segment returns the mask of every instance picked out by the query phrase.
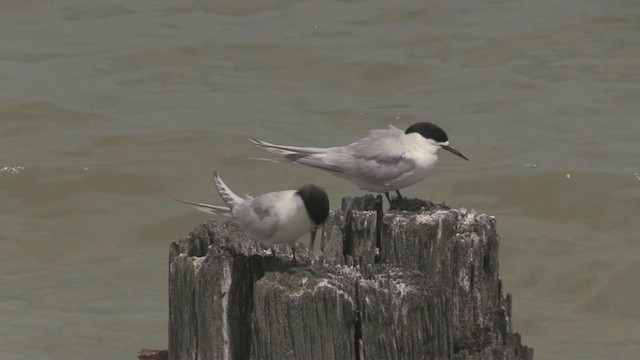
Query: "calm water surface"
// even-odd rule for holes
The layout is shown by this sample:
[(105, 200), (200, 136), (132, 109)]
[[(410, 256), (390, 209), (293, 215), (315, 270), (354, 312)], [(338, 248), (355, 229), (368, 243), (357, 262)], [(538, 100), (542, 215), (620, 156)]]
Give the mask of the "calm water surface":
[(7, 0), (0, 2), (0, 246), (0, 359), (132, 359), (139, 348), (167, 346), (167, 261), (169, 244), (208, 218), (172, 201), (173, 197), (220, 203), (210, 177), (214, 167), (238, 192), (260, 193), (316, 181), (329, 189), (334, 208), (342, 196), (362, 193), (349, 183), (319, 171), (250, 160), (266, 154), (248, 144), (247, 135), (291, 144), (340, 145), (366, 135), (366, 129), (430, 120), (446, 128), (454, 145), (473, 160), (468, 163), (445, 152), (436, 175), (404, 192), (497, 215), (501, 236), (501, 273), (506, 289), (514, 295), (514, 326), (539, 359), (636, 359), (640, 357), (640, 140), (640, 4), (636, 1), (478, 1), (470, 2), (308, 1), (272, 0), (84, 1)]

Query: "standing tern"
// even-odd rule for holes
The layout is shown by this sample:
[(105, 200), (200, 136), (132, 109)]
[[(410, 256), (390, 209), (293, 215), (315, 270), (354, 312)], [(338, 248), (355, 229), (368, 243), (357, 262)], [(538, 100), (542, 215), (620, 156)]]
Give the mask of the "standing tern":
[(345, 146), (323, 148), (313, 147), (300, 147), (274, 144), (251, 138), (252, 143), (270, 152), (293, 162), (324, 170), (353, 182), (361, 189), (379, 193), (384, 193), (390, 203), (389, 191), (395, 191), (399, 199), (403, 199), (399, 190), (412, 185), (428, 177), (438, 162), (438, 150), (442, 148), (468, 161), (469, 159), (450, 145), (446, 132), (437, 125), (427, 122), (421, 122), (412, 125), (404, 131), (391, 125), (386, 129), (371, 130), (368, 136), (353, 143)]
[(329, 199), (324, 189), (312, 184), (305, 185), (295, 190), (290, 190), (267, 193), (254, 198), (248, 195), (243, 198), (234, 193), (214, 171), (213, 178), (217, 189), (226, 206), (220, 206), (181, 200), (177, 200), (190, 205), (199, 210), (210, 214), (224, 216), (230, 218), (237, 223), (253, 238), (264, 245), (270, 247), (278, 243), (294, 244), (296, 240), (309, 231), (311, 240), (309, 248), (313, 249), (317, 229), (321, 226), (328, 217), (329, 209)]

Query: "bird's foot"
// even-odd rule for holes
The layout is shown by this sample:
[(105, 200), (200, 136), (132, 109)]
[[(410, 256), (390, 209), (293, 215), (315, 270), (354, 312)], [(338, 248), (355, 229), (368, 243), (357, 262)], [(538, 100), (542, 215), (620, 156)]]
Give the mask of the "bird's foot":
[(389, 192), (384, 192), (385, 196), (389, 202), (389, 203), (396, 202), (400, 202), (406, 199), (406, 198), (402, 196), (398, 190), (395, 191), (397, 195), (394, 199), (391, 199)]
[(390, 205), (390, 209), (399, 209), (403, 208), (403, 204), (409, 200), (409, 199), (401, 195), (399, 191), (397, 190), (395, 191), (397, 195), (392, 200), (388, 194), (388, 192), (384, 194), (386, 195)]

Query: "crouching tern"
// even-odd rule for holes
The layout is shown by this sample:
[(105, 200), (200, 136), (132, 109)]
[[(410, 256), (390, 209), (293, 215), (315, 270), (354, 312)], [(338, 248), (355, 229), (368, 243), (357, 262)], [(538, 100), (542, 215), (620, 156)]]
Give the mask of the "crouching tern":
[(402, 198), (399, 190), (417, 183), (430, 175), (438, 161), (438, 149), (444, 149), (468, 161), (467, 157), (452, 147), (445, 131), (435, 124), (427, 122), (421, 122), (412, 125), (404, 131), (391, 125), (386, 129), (371, 130), (368, 136), (348, 145), (328, 148), (291, 146), (274, 144), (251, 138), (252, 143), (274, 154), (296, 163), (324, 170), (353, 182), (361, 189), (384, 194), (390, 202), (389, 191), (395, 191), (400, 199)]
[(177, 200), (192, 206), (198, 210), (211, 214), (228, 217), (238, 224), (254, 239), (264, 245), (270, 247), (279, 243), (294, 244), (306, 231), (310, 233), (310, 248), (313, 249), (317, 229), (322, 225), (329, 215), (329, 199), (324, 189), (312, 184), (305, 185), (295, 190), (290, 190), (267, 193), (254, 198), (249, 195), (243, 198), (234, 193), (214, 171), (213, 178), (217, 189), (226, 206), (220, 206), (182, 200)]

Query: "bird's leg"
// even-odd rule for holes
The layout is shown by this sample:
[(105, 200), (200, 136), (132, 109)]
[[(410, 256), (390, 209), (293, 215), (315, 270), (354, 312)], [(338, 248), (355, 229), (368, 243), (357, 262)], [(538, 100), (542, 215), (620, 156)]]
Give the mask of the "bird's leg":
[(391, 203), (391, 198), (390, 200), (389, 192), (386, 192), (384, 193), (389, 203)]
[(296, 257), (295, 244), (294, 245), (291, 249), (292, 249), (293, 257), (293, 262), (294, 266), (296, 266), (297, 268), (298, 265)]
[(401, 201), (403, 200), (403, 198), (401, 194), (400, 194), (399, 190), (397, 190), (395, 191), (398, 197), (396, 198)]

